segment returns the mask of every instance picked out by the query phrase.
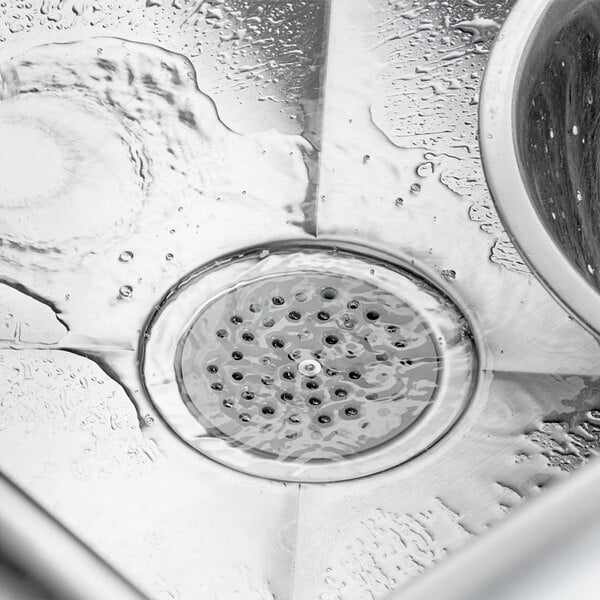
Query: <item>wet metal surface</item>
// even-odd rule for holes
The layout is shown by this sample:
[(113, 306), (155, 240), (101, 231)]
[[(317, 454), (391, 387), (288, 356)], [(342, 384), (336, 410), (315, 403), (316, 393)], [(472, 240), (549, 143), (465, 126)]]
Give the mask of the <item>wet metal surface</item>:
[(490, 45), (512, 3), (491, 2), (477, 8), (466, 3), (386, 2), (374, 3), (348, 2), (333, 4), (319, 217), (320, 233), (373, 240), (435, 270), (473, 312), (472, 321), (480, 326), (487, 348), (486, 383), (463, 421), (440, 448), (405, 467), (373, 479), (335, 486), (303, 486), (301, 490), (296, 578), (297, 598), (344, 599), (383, 598), (500, 521), (555, 480), (598, 453), (598, 345), (559, 308), (518, 258), (499, 222), (486, 187), (476, 138), (479, 88)]
[(600, 23), (600, 4), (592, 0), (577, 2), (558, 0), (552, 2), (538, 1), (520, 4), (508, 21), (504, 34), (491, 59), (481, 105), (482, 146), (490, 185), (507, 226), (530, 266), (552, 293), (591, 331), (600, 332), (598, 283), (597, 204), (597, 140), (598, 46)]
[[(449, 8), (425, 3), (342, 3), (333, 10), (327, 96), (319, 229), (323, 234), (370, 240), (389, 250), (395, 250), (430, 268), (446, 279), (448, 287), (471, 308), (484, 334), (493, 369), (535, 372), (598, 373), (598, 346), (591, 336), (586, 336), (550, 298), (541, 285), (527, 273), (501, 227), (485, 182), (477, 141), (478, 92), (490, 45), (489, 37), (464, 32), (453, 22), (463, 23), (469, 14), (498, 19), (507, 13), (507, 3), (502, 11), (494, 1), (486, 12), (455, 2), (457, 13), (446, 26)], [(362, 45), (350, 43), (347, 30), (364, 40)], [(399, 132), (386, 123), (411, 123)], [(391, 65), (388, 56), (401, 57)]]
[[(153, 598), (228, 600), (235, 596), (264, 600), (378, 600), (415, 578), (595, 456), (600, 446), (600, 353), (597, 342), (562, 310), (528, 271), (500, 225), (485, 183), (477, 141), (478, 92), (492, 42), (513, 1), (334, 0), (325, 36), (326, 4), (184, 0), (125, 3), (10, 2), (0, 9), (0, 130), (15, 140), (15, 152), (3, 154), (3, 165), (18, 170), (26, 186), (3, 184), (0, 213), (7, 226), (0, 249), (2, 283), (0, 287), (0, 467)], [(365, 244), (398, 258), (456, 299), (480, 344), (480, 384), (462, 418), (436, 446), (400, 466), (367, 478), (328, 484), (285, 483), (244, 474), (205, 457), (174, 436), (144, 388), (138, 360), (146, 325), (165, 297), (199, 267), (253, 245), (269, 250), (274, 242), (312, 239), (316, 231), (331, 244)], [(48, 159), (42, 191), (31, 175)], [(322, 49), (328, 43), (326, 79)], [(103, 210), (92, 198), (107, 196)], [(219, 347), (200, 364), (219, 357)]]
[(596, 101), (600, 90), (598, 47), (600, 43), (600, 3), (586, 2), (568, 15), (566, 24), (562, 18), (558, 31), (545, 33), (548, 37), (536, 52), (546, 52), (549, 47), (553, 52), (544, 59), (532, 57), (531, 76), (527, 89), (521, 89), (519, 112), (524, 113), (516, 127), (521, 133), (519, 142), (524, 168), (537, 210), (561, 247), (586, 278), (597, 287), (600, 268), (600, 249), (598, 245), (598, 185), (596, 173), (597, 139), (596, 125), (597, 115)]

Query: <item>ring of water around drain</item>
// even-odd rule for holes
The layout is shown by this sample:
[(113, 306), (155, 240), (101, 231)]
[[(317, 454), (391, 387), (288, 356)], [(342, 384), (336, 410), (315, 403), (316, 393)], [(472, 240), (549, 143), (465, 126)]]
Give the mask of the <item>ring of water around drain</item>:
[(477, 351), (465, 317), (447, 295), (415, 273), (378, 258), (336, 248), (306, 245), (299, 247), (283, 247), (268, 253), (250, 251), (201, 270), (172, 292), (148, 327), (142, 362), (144, 379), (149, 395), (162, 416), (181, 437), (200, 452), (221, 463), (255, 475), (290, 481), (331, 481), (362, 477), (404, 463), (425, 451), (446, 434), (466, 408), (477, 379)]

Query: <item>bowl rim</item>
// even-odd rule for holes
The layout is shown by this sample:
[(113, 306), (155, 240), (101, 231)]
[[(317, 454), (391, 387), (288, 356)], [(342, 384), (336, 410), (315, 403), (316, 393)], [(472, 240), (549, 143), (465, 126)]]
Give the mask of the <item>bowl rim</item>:
[(600, 337), (600, 294), (562, 251), (546, 227), (532, 202), (523, 177), (518, 153), (515, 127), (516, 98), (521, 80), (537, 34), (542, 30), (548, 12), (567, 2), (570, 10), (577, 8), (571, 0), (519, 0), (511, 11), (493, 47), (484, 77), (480, 99), (479, 136), (482, 159), (487, 183), (500, 217), (512, 241), (531, 270), (559, 303), (593, 334)]

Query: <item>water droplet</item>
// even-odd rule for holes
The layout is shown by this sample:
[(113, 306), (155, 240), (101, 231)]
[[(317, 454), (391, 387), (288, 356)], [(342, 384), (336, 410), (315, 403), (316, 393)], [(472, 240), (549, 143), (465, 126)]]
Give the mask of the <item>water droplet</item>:
[(123, 285), (119, 290), (119, 296), (122, 298), (131, 298), (132, 294), (133, 294), (133, 290), (132, 286), (128, 285)]
[(119, 256), (119, 261), (125, 263), (127, 263), (133, 260), (134, 256), (133, 252), (129, 251), (123, 251)]
[(434, 174), (434, 164), (431, 162), (425, 162), (418, 166), (416, 171), (418, 176), (422, 178), (427, 178)]
[(593, 93), (591, 89), (588, 89), (587, 92), (586, 99), (588, 104), (590, 105), (594, 103), (594, 98)]

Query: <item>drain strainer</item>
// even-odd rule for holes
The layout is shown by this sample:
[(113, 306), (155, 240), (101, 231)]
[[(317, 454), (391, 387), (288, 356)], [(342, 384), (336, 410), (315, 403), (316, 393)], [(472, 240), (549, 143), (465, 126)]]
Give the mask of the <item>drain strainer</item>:
[(202, 269), (171, 293), (149, 326), (143, 363), (146, 386), (159, 412), (180, 436), (199, 451), (224, 464), (259, 476), (296, 481), (330, 481), (365, 476), (403, 463), (427, 449), (447, 432), (464, 410), (475, 383), (477, 367), (476, 351), (465, 317), (446, 295), (416, 274), (378, 258), (341, 249), (307, 245), (268, 252), (251, 251)]
[(314, 459), (337, 459), (376, 447), (409, 428), (429, 406), (437, 387), (440, 364), (436, 343), (420, 316), (402, 300), (374, 284), (351, 277), (311, 272), (299, 272), (288, 275), (277, 275), (242, 285), (222, 295), (199, 314), (181, 344), (176, 363), (182, 395), (207, 428), (222, 436), (277, 458)]

